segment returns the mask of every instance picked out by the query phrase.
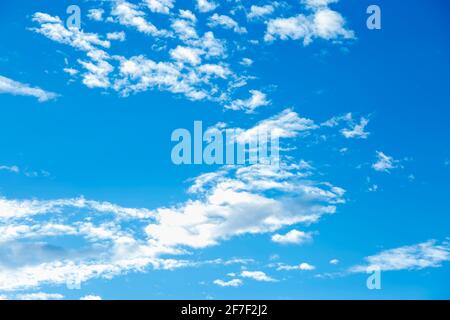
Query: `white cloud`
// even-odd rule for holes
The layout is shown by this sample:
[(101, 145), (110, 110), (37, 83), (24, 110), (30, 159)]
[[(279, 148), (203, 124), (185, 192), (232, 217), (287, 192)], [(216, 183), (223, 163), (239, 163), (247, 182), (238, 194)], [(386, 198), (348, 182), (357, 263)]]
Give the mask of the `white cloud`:
[(389, 170), (397, 168), (398, 166), (399, 161), (390, 156), (388, 156), (382, 152), (378, 151), (376, 153), (377, 160), (372, 166), (373, 169), (380, 172), (389, 172)]
[(149, 9), (153, 12), (158, 13), (169, 14), (171, 9), (175, 6), (174, 5), (175, 0), (145, 0), (145, 2)]
[(112, 16), (116, 17), (118, 22), (123, 25), (136, 28), (140, 32), (157, 37), (162, 37), (169, 36), (169, 33), (165, 30), (160, 30), (154, 25), (150, 22), (145, 19), (145, 12), (138, 10), (137, 6), (131, 3), (124, 1), (119, 1), (115, 3), (111, 12)]
[(109, 79), (109, 75), (114, 69), (112, 65), (106, 61), (101, 60), (94, 62), (87, 62), (80, 59), (78, 61), (88, 72), (83, 75), (83, 84), (90, 88), (108, 88), (111, 84)]
[(31, 96), (37, 98), (39, 102), (43, 102), (51, 100), (57, 98), (58, 94), (52, 92), (46, 91), (38, 87), (33, 87), (27, 84), (22, 83), (0, 75), (0, 94), (11, 94), (17, 96)]
[(60, 294), (53, 294), (41, 292), (36, 292), (38, 293), (20, 294), (16, 295), (16, 299), (21, 300), (59, 300), (64, 299), (64, 296)]
[[(0, 199), (0, 218), (9, 223), (7, 229), (0, 231), (4, 247), (14, 251), (14, 259), (10, 259), (10, 253), (4, 252), (7, 258), (0, 260), (19, 264), (13, 268), (0, 269), (0, 289), (7, 291), (34, 287), (49, 283), (62, 285), (68, 283), (81, 283), (95, 277), (109, 278), (129, 271), (140, 271), (149, 266), (158, 269), (171, 269), (200, 265), (192, 261), (160, 259), (158, 255), (184, 253), (184, 247), (203, 248), (240, 234), (270, 232), (287, 225), (316, 222), (322, 214), (334, 213), (334, 204), (341, 196), (316, 186), (311, 182), (298, 180), (299, 172), (304, 166), (289, 165), (283, 168), (259, 166), (236, 168), (223, 174), (193, 182), (196, 187), (193, 196), (200, 197), (172, 207), (160, 208), (155, 210), (124, 208), (110, 203), (91, 201), (83, 198), (46, 201), (32, 200), (14, 200)], [(84, 251), (56, 251), (47, 249), (46, 245), (36, 245), (40, 239), (55, 240), (64, 235), (81, 237), (94, 246), (100, 244), (101, 251), (93, 250), (86, 257)], [(282, 131), (289, 127), (293, 130), (303, 129), (285, 122), (300, 121), (299, 117), (292, 117), (288, 120), (285, 114), (258, 124), (275, 128), (279, 126), (285, 127), (277, 134), (294, 137), (295, 133)], [(45, 217), (55, 217), (59, 223), (43, 225), (34, 221), (40, 221)], [(263, 193), (269, 190), (278, 190), (282, 199), (272, 198)], [(247, 263), (247, 260), (234, 259), (230, 261), (213, 261), (204, 263)], [(76, 212), (77, 219), (62, 224), (64, 217), (73, 217), (70, 212)], [(137, 229), (131, 232), (129, 220), (138, 219)], [(109, 222), (84, 221), (89, 217), (98, 217)], [(252, 274), (262, 279), (261, 274)], [(124, 228), (121, 221), (127, 223)]]
[[(344, 192), (342, 189), (328, 185), (319, 185), (311, 181), (303, 180), (305, 170), (310, 170), (299, 164), (284, 164), (279, 167), (263, 165), (255, 165), (244, 167), (225, 167), (219, 172), (205, 174), (194, 180), (190, 192), (195, 198), (174, 207), (156, 209), (155, 218), (158, 223), (148, 225), (146, 229), (148, 236), (161, 245), (201, 248), (217, 244), (220, 240), (247, 233), (263, 233), (277, 230), (284, 226), (317, 221), (324, 214), (333, 213), (335, 209), (334, 205), (343, 202), (342, 196)], [(289, 109), (274, 117), (263, 121), (248, 130), (239, 130), (238, 141), (254, 139), (258, 131), (270, 132), (278, 138), (293, 138), (303, 131), (312, 130), (316, 128), (312, 121), (300, 117)], [(279, 193), (279, 197), (267, 196), (268, 191)]]
[(70, 199), (46, 200), (11, 200), (1, 197), (0, 198), (0, 218), (14, 219), (46, 214), (52, 212), (60, 213), (65, 208), (86, 208), (100, 212), (109, 212), (120, 217), (127, 218), (138, 218), (143, 219), (151, 217), (151, 211), (147, 209), (126, 208), (118, 206), (108, 202), (100, 202), (84, 199), (83, 197)]
[[(245, 85), (251, 77), (246, 75), (238, 75), (232, 71), (229, 64), (224, 60), (228, 58), (226, 41), (217, 39), (213, 32), (209, 31), (200, 36), (196, 31), (196, 16), (190, 10), (182, 10), (170, 20), (172, 31), (158, 30), (145, 19), (145, 14), (135, 5), (125, 1), (113, 2), (111, 16), (107, 20), (114, 21), (147, 34), (157, 36), (170, 37), (165, 39), (158, 39), (161, 43), (160, 48), (169, 54), (171, 60), (155, 61), (143, 55), (127, 57), (118, 54), (110, 55), (107, 51), (111, 45), (110, 40), (124, 41), (125, 37), (125, 32), (106, 33), (105, 39), (97, 33), (88, 33), (75, 29), (67, 29), (60, 18), (39, 12), (33, 15), (33, 21), (39, 24), (33, 31), (41, 34), (54, 41), (71, 46), (85, 53), (87, 57), (76, 60), (84, 70), (80, 72), (83, 84), (90, 88), (111, 89), (123, 96), (154, 89), (161, 90), (183, 95), (190, 100), (208, 100), (225, 107), (233, 103), (232, 94), (238, 88)], [(243, 100), (237, 103), (248, 103), (250, 108), (257, 107), (267, 102), (259, 99), (266, 97), (255, 90), (255, 95), (247, 101)], [(65, 68), (65, 72), (74, 75), (78, 72), (75, 68)], [(174, 39), (176, 44), (173, 48), (168, 48), (169, 41)]]
[(354, 128), (348, 129), (342, 129), (341, 132), (344, 137), (348, 139), (353, 138), (357, 138), (366, 139), (369, 135), (369, 133), (364, 131), (369, 122), (366, 118), (361, 118), (360, 124), (357, 124), (352, 127)]
[(185, 47), (181, 46), (177, 46), (176, 48), (171, 50), (170, 54), (173, 59), (181, 62), (188, 63), (193, 65), (197, 65), (201, 63), (201, 59), (200, 55), (202, 54), (202, 51), (196, 48)]
[(247, 18), (251, 20), (252, 19), (260, 18), (271, 14), (274, 12), (274, 6), (272, 5), (266, 5), (262, 6), (252, 5), (250, 9), (250, 11), (247, 15)]
[(302, 270), (307, 271), (314, 270), (315, 268), (314, 266), (307, 263), (302, 263), (299, 265), (299, 269)]
[(315, 130), (319, 128), (311, 119), (300, 117), (296, 112), (291, 109), (286, 109), (276, 115), (261, 121), (251, 128), (241, 132), (238, 138), (244, 141), (250, 141), (253, 137), (257, 136), (258, 132), (270, 132), (272, 137), (277, 138), (294, 138), (303, 133)]
[(217, 279), (216, 281), (215, 279), (213, 283), (219, 286), (224, 287), (238, 287), (242, 285), (243, 283), (243, 281), (239, 279), (233, 279), (228, 281), (220, 280), (222, 279)]
[(236, 110), (243, 110), (250, 113), (256, 111), (254, 110), (260, 107), (270, 105), (270, 101), (267, 99), (267, 95), (265, 93), (258, 90), (250, 90), (251, 97), (245, 100), (239, 99), (232, 101), (231, 104), (227, 105), (226, 107), (227, 109)]
[(10, 166), (0, 165), (0, 171), (8, 171), (14, 173), (18, 173), (20, 172), (20, 168), (19, 167), (14, 165), (12, 166)]
[(430, 240), (422, 243), (386, 250), (372, 256), (366, 257), (367, 264), (365, 265), (355, 266), (350, 269), (350, 272), (366, 272), (367, 268), (376, 267), (383, 271), (414, 270), (419, 270), (432, 267), (433, 268), (440, 267), (443, 262), (450, 261), (450, 244), (446, 242), (439, 244), (434, 240)]
[(87, 16), (92, 20), (97, 21), (102, 21), (103, 19), (104, 10), (102, 9), (90, 9)]
[[(334, 204), (342, 202), (342, 191), (333, 187), (329, 191), (308, 181), (298, 181), (300, 176), (296, 176), (296, 166), (274, 169), (273, 166), (255, 165), (238, 169), (229, 169), (228, 174), (207, 180), (206, 185), (196, 182), (196, 190), (207, 190), (197, 194), (199, 199), (191, 200), (173, 207), (157, 209), (155, 213), (157, 223), (147, 225), (146, 230), (149, 237), (156, 243), (162, 246), (202, 248), (218, 244), (218, 242), (239, 235), (273, 232), (283, 227), (300, 223), (310, 223), (318, 221), (322, 215), (335, 213), (335, 208)], [(270, 191), (278, 192), (280, 197), (271, 197), (265, 194)]]
[(177, 19), (173, 20), (171, 26), (172, 28), (182, 41), (186, 41), (192, 39), (198, 39), (198, 35), (196, 30), (195, 28), (195, 24), (196, 18), (195, 20), (183, 18), (184, 19)]
[(265, 274), (264, 272), (260, 271), (248, 271), (246, 270), (241, 272), (241, 277), (248, 278), (258, 281), (265, 282), (276, 282), (277, 280)]
[(339, 2), (339, 0), (302, 0), (302, 1), (305, 5), (306, 6), (312, 9), (316, 9), (322, 7), (326, 7), (331, 4)]
[(124, 95), (131, 93), (145, 91), (153, 88), (157, 88), (161, 90), (167, 90), (176, 94), (184, 94), (188, 99), (197, 100), (212, 98), (209, 93), (205, 88), (206, 83), (195, 73), (191, 73), (183, 74), (184, 69), (191, 63), (197, 65), (201, 62), (200, 51), (185, 47), (180, 47), (170, 52), (172, 56), (180, 62), (189, 62), (187, 63), (155, 62), (142, 56), (138, 56), (122, 60), (119, 68), (122, 79), (116, 83), (116, 89)]
[[(330, 119), (322, 123), (321, 126), (328, 127), (332, 128), (341, 125), (343, 122), (347, 127), (340, 130), (341, 133), (345, 138), (350, 139), (354, 138), (357, 139), (367, 139), (370, 133), (365, 131), (366, 128), (369, 123), (368, 119), (364, 117), (361, 117), (359, 123), (356, 123), (352, 113), (348, 113), (343, 115), (333, 117)], [(348, 151), (348, 148), (343, 148), (344, 151)]]
[(253, 64), (253, 60), (249, 58), (243, 58), (240, 62), (241, 65), (247, 66), (251, 66)]
[(218, 4), (211, 0), (197, 0), (197, 6), (196, 6), (199, 11), (203, 13), (208, 12), (209, 12), (216, 9), (218, 6)]
[(102, 298), (100, 296), (96, 295), (87, 295), (82, 297), (81, 296), (80, 300), (102, 300)]
[(310, 233), (306, 233), (302, 231), (299, 231), (294, 229), (290, 231), (284, 235), (278, 234), (273, 235), (271, 239), (272, 239), (273, 242), (283, 244), (301, 244), (312, 240), (312, 237)]
[(79, 73), (79, 71), (73, 68), (64, 68), (63, 71), (67, 73), (72, 76), (73, 76)]
[(266, 33), (264, 39), (269, 42), (273, 41), (277, 39), (286, 40), (290, 39), (295, 40), (303, 39), (303, 44), (306, 45), (310, 44), (314, 38), (319, 38), (327, 40), (350, 39), (354, 39), (354, 32), (345, 28), (345, 19), (337, 12), (326, 8), (322, 8), (309, 15), (306, 16), (302, 14), (288, 18), (277, 18), (268, 21)]
[(209, 75), (212, 75), (225, 79), (231, 74), (231, 71), (226, 67), (221, 65), (213, 64), (204, 64), (199, 67), (198, 70), (201, 74), (202, 73)]
[(105, 60), (111, 59), (104, 49), (110, 47), (110, 42), (107, 40), (102, 40), (98, 34), (92, 33), (86, 33), (75, 28), (67, 29), (63, 24), (60, 18), (51, 16), (47, 14), (38, 12), (33, 15), (33, 21), (40, 24), (40, 28), (32, 28), (31, 30), (45, 36), (50, 39), (59, 43), (69, 45), (81, 51), (85, 52), (87, 56), (91, 61), (85, 61), (78, 58), (78, 62), (87, 70), (83, 75), (83, 83), (90, 88), (106, 88), (110, 86), (109, 75), (114, 69), (112, 65)]
[(125, 32), (121, 31), (122, 32), (117, 32), (107, 33), (107, 39), (110, 40), (114, 40), (121, 41), (121, 42), (125, 41), (126, 37)]
[(61, 43), (69, 45), (82, 51), (90, 52), (94, 55), (95, 53), (100, 54), (96, 49), (97, 46), (109, 49), (110, 45), (109, 41), (102, 40), (99, 35), (92, 33), (86, 33), (75, 28), (69, 29), (65, 28), (60, 18), (58, 17), (51, 16), (45, 13), (38, 12), (33, 15), (33, 21), (39, 23), (41, 27), (30, 29), (33, 31), (43, 35), (52, 40)]
[[(194, 29), (185, 28), (184, 26), (192, 26), (193, 14), (186, 11), (181, 11), (182, 19), (176, 19), (172, 25), (176, 33), (183, 32), (182, 40), (189, 46), (178, 46), (170, 51), (172, 58), (176, 59), (177, 63), (167, 62), (156, 62), (141, 56), (127, 58), (117, 55), (111, 56), (103, 50), (110, 47), (110, 41), (101, 39), (100, 35), (65, 28), (60, 19), (43, 13), (35, 13), (33, 20), (41, 24), (39, 28), (33, 28), (34, 31), (44, 35), (53, 40), (73, 47), (86, 53), (88, 60), (78, 59), (78, 63), (87, 71), (82, 74), (82, 81), (88, 88), (111, 88), (125, 96), (130, 94), (155, 88), (170, 91), (176, 94), (184, 94), (189, 100), (197, 100), (208, 99), (221, 103), (225, 99), (216, 82), (215, 78), (222, 79), (227, 78), (230, 87), (237, 78), (226, 66), (208, 63), (204, 66), (200, 66), (201, 59), (223, 58), (225, 50), (223, 43), (215, 38), (213, 32), (207, 32), (199, 38)], [(142, 21), (141, 13), (136, 13), (134, 6), (126, 2), (114, 3), (113, 11), (126, 25), (129, 18), (131, 28)], [(107, 35), (110, 39), (123, 39), (121, 32)], [(118, 73), (111, 63), (119, 61)], [(136, 19), (129, 16), (138, 15)]]
[(218, 26), (220, 26), (226, 29), (231, 29), (235, 32), (240, 34), (244, 33), (248, 33), (245, 27), (240, 27), (238, 23), (235, 20), (228, 16), (215, 13), (215, 14), (210, 17), (209, 20), (208, 26), (212, 28)]
[(329, 261), (330, 264), (335, 265), (339, 264), (340, 261), (337, 259), (333, 259)]
[(304, 262), (297, 265), (288, 265), (281, 263), (278, 264), (277, 271), (292, 271), (296, 270), (305, 271), (310, 271), (315, 270), (315, 266), (305, 262)]
[(194, 23), (197, 22), (197, 18), (193, 12), (189, 10), (184, 10), (180, 9), (179, 12), (180, 17), (186, 19), (190, 20)]
[[(291, 159), (285, 159), (277, 166), (264, 165), (238, 166), (226, 166), (215, 172), (200, 176), (192, 181), (189, 196), (186, 201), (153, 209), (139, 208), (126, 208), (107, 202), (92, 201), (82, 198), (47, 200), (15, 200), (0, 198), (0, 243), (0, 290), (7, 291), (35, 288), (47, 284), (60, 285), (79, 284), (94, 278), (110, 278), (129, 272), (142, 272), (150, 268), (172, 270), (178, 268), (214, 264), (243, 264), (252, 263), (247, 259), (219, 259), (202, 262), (165, 258), (161, 256), (185, 254), (193, 249), (206, 248), (240, 235), (270, 233), (289, 226), (318, 222), (323, 215), (335, 213), (337, 205), (344, 202), (343, 190), (326, 182), (314, 181), (310, 175), (311, 167), (303, 162), (295, 162)], [(278, 138), (294, 138), (318, 128), (313, 121), (301, 117), (292, 110), (288, 109), (273, 117), (261, 121), (251, 128), (238, 130), (240, 137), (254, 137), (254, 132), (262, 129), (271, 130)], [(245, 271), (240, 276), (265, 281), (275, 281), (260, 271)], [(67, 248), (60, 239), (69, 235), (87, 246)], [(130, 72), (145, 69), (147, 62), (123, 66)]]

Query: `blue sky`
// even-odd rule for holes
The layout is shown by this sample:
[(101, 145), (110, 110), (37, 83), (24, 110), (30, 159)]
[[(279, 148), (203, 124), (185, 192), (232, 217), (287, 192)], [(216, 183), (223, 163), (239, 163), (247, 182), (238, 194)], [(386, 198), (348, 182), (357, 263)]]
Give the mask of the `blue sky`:
[[(0, 2), (0, 112), (0, 297), (7, 299), (95, 299), (230, 299), (448, 299), (450, 249), (448, 187), (450, 175), (449, 80), (448, 1), (350, 1), (346, 0), (270, 1), (172, 1), (168, 0), (90, 1), (46, 1)], [(260, 127), (279, 133), (282, 165), (278, 168), (259, 166), (173, 165), (171, 133), (180, 127), (192, 131), (194, 121), (203, 121), (203, 127), (238, 128), (249, 135)], [(373, 3), (381, 7), (381, 30), (368, 30), (366, 8)], [(366, 267), (380, 267), (382, 290), (368, 290)], [(81, 29), (66, 27), (68, 5), (77, 5), (81, 10)]]

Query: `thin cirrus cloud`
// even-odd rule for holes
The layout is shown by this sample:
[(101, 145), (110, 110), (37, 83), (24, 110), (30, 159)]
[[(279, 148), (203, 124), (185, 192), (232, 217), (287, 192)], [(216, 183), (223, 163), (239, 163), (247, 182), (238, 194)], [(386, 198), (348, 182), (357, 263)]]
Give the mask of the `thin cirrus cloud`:
[(44, 102), (58, 98), (58, 94), (36, 87), (31, 86), (28, 84), (22, 83), (0, 75), (0, 94), (9, 94), (19, 96), (29, 96), (37, 98), (39, 102)]
[(15, 299), (20, 300), (59, 300), (64, 299), (64, 295), (55, 293), (35, 292), (37, 293), (20, 294), (16, 295)]
[(250, 271), (246, 270), (241, 272), (241, 277), (248, 278), (256, 281), (263, 282), (276, 282), (279, 281), (267, 275), (265, 272), (261, 271)]
[(20, 168), (18, 166), (14, 165), (12, 166), (0, 165), (0, 171), (6, 171), (14, 173), (20, 173)]
[(297, 265), (289, 265), (282, 263), (277, 264), (276, 270), (279, 271), (293, 271), (297, 270), (302, 271), (310, 271), (315, 270), (316, 267), (308, 263), (304, 262)]
[(213, 283), (221, 287), (238, 287), (243, 285), (243, 281), (240, 279), (233, 279), (228, 281), (220, 280), (222, 279), (217, 279), (213, 281)]
[(391, 170), (399, 167), (399, 161), (394, 159), (393, 157), (389, 156), (384, 153), (380, 151), (376, 151), (376, 158), (377, 158), (376, 162), (372, 164), (372, 168), (376, 171), (389, 173), (390, 171)]
[(440, 243), (435, 240), (430, 240), (422, 243), (400, 247), (383, 251), (375, 255), (364, 258), (368, 262), (364, 265), (358, 265), (349, 269), (349, 272), (365, 272), (370, 268), (378, 268), (382, 271), (416, 270), (428, 268), (436, 268), (442, 266), (443, 263), (450, 261), (450, 244), (446, 241)]

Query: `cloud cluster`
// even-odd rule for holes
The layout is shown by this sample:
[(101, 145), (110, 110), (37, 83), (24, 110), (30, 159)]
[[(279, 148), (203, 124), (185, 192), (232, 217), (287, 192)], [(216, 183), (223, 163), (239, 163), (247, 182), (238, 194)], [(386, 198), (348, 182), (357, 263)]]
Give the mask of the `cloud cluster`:
[[(237, 21), (235, 11), (231, 10), (229, 14), (212, 13), (220, 4), (210, 0), (196, 0), (196, 8), (199, 12), (208, 15), (206, 19), (197, 19), (196, 15), (188, 8), (175, 10), (175, 0), (143, 0), (138, 3), (124, 0), (103, 2), (100, 8), (91, 8), (88, 12), (88, 16), (91, 20), (112, 25), (120, 25), (150, 38), (152, 44), (149, 49), (131, 56), (118, 53), (112, 54), (112, 41), (126, 41), (127, 37), (125, 31), (115, 31), (102, 35), (73, 28), (66, 28), (59, 17), (40, 12), (33, 14), (33, 21), (39, 25), (30, 29), (52, 40), (72, 47), (85, 53), (86, 58), (76, 60), (84, 72), (79, 72), (78, 67), (66, 66), (63, 71), (73, 77), (80, 77), (86, 87), (117, 91), (123, 96), (149, 90), (162, 90), (185, 96), (189, 100), (210, 100), (230, 110), (239, 110), (250, 113), (270, 103), (269, 97), (259, 89), (247, 88), (251, 95), (248, 99), (235, 98), (235, 92), (248, 85), (248, 80), (255, 78), (245, 73), (236, 72), (240, 65), (250, 66), (252, 59), (235, 58), (251, 41), (245, 38), (235, 40), (229, 32), (226, 39), (218, 39), (212, 30), (205, 31), (205, 27), (230, 29), (242, 37), (248, 33), (247, 28)], [(307, 1), (302, 4), (312, 14), (305, 16), (301, 14), (291, 18), (273, 18), (267, 24), (266, 41), (291, 38), (296, 39), (303, 38), (306, 45), (315, 37), (330, 40), (353, 37), (353, 32), (345, 29), (344, 17), (327, 7), (332, 1)], [(247, 17), (248, 21), (259, 22), (261, 17), (274, 14), (275, 8), (285, 8), (278, 1), (263, 6), (251, 5)], [(161, 28), (159, 19), (152, 19), (155, 14), (169, 21)], [(134, 67), (141, 62), (144, 66), (143, 70)], [(206, 21), (206, 26), (196, 26), (202, 20)]]
[[(73, 286), (98, 277), (109, 278), (129, 272), (144, 271), (149, 268), (160, 269), (173, 269), (208, 264), (247, 264), (248, 260), (238, 259), (198, 262), (167, 257), (184, 255), (192, 250), (213, 246), (239, 235), (272, 233), (284, 227), (318, 222), (322, 216), (335, 213), (338, 205), (344, 203), (344, 190), (327, 182), (315, 181), (312, 177), (311, 166), (304, 161), (296, 162), (288, 157), (283, 158), (279, 166), (259, 164), (248, 166), (225, 166), (216, 171), (203, 174), (192, 180), (189, 189), (190, 199), (172, 206), (151, 209), (122, 207), (111, 203), (88, 200), (84, 198), (45, 200), (20, 200), (0, 198), (0, 262), (0, 290), (5, 291), (34, 288), (48, 283)], [(277, 115), (259, 122), (255, 126), (245, 129), (237, 128), (238, 137), (254, 137), (255, 130), (269, 130), (282, 140), (299, 138), (307, 131), (313, 132), (319, 128), (312, 120), (301, 117), (290, 108)], [(273, 235), (274, 240), (284, 242), (305, 240), (307, 235), (292, 232), (285, 235)], [(273, 281), (259, 272), (243, 272), (240, 276), (261, 281)], [(79, 246), (75, 248), (66, 248), (62, 239), (69, 237), (78, 239)], [(218, 285), (228, 286), (239, 285), (238, 281), (228, 283), (217, 281)]]
[(243, 33), (247, 33), (247, 32), (246, 28), (242, 27), (240, 27), (238, 23), (235, 20), (228, 16), (215, 13), (209, 18), (209, 22), (208, 25), (213, 28), (214, 27), (220, 26), (226, 29), (230, 29), (237, 33), (241, 34)]
[(264, 40), (268, 42), (272, 42), (278, 39), (283, 40), (302, 40), (305, 46), (311, 44), (314, 38), (337, 41), (343, 39), (353, 39), (355, 36), (354, 32), (346, 27), (346, 22), (343, 16), (339, 13), (329, 8), (328, 4), (335, 1), (306, 1), (306, 6), (313, 12), (309, 14), (299, 14), (295, 16), (286, 18), (275, 18), (268, 21), (267, 28)]

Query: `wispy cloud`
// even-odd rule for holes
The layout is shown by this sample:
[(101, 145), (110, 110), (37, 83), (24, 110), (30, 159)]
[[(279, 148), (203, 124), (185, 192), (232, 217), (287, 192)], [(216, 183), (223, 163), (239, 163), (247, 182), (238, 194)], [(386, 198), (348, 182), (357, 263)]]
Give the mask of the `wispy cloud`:
[(0, 76), (0, 94), (9, 94), (21, 96), (31, 96), (37, 98), (39, 102), (43, 102), (47, 101), (52, 100), (58, 97), (58, 94), (52, 92), (46, 91), (38, 87), (33, 87), (27, 84), (19, 82), (3, 76)]
[(228, 16), (215, 13), (209, 19), (209, 21), (208, 26), (213, 27), (220, 26), (226, 29), (230, 29), (237, 33), (241, 34), (243, 33), (247, 33), (247, 32), (246, 28), (239, 26), (239, 25), (235, 20)]
[(426, 268), (433, 268), (440, 267), (443, 262), (450, 261), (450, 245), (447, 241), (439, 244), (436, 240), (430, 240), (422, 243), (386, 250), (372, 256), (365, 258), (367, 263), (364, 265), (358, 265), (350, 268), (349, 272), (366, 272), (367, 268), (372, 267), (377, 267), (383, 271), (414, 270), (420, 270)]
[(376, 162), (372, 164), (372, 168), (376, 171), (383, 172), (388, 172), (393, 169), (397, 168), (399, 165), (399, 161), (394, 159), (393, 157), (389, 156), (382, 152), (377, 150), (376, 154), (377, 160)]
[(277, 280), (267, 275), (265, 272), (261, 271), (248, 271), (246, 270), (241, 272), (241, 277), (248, 278), (258, 281), (263, 282), (276, 282)]
[(253, 5), (250, 7), (250, 11), (247, 14), (247, 18), (250, 20), (264, 17), (273, 13), (275, 8), (273, 4), (270, 4), (262, 6)]
[(361, 120), (359, 124), (355, 124), (352, 128), (349, 129), (345, 128), (341, 130), (342, 135), (346, 138), (350, 139), (353, 138), (357, 138), (366, 139), (369, 135), (371, 133), (366, 132), (365, 129), (369, 122), (366, 118), (361, 118)]
[(242, 286), (243, 282), (241, 279), (234, 279), (227, 281), (226, 281), (219, 279), (215, 279), (213, 283), (219, 286), (224, 287), (237, 287)]
[(243, 110), (250, 113), (255, 111), (257, 108), (269, 105), (270, 101), (267, 99), (267, 95), (265, 93), (258, 90), (250, 90), (251, 97), (245, 100), (239, 99), (236, 100), (231, 102), (232, 103), (226, 106), (227, 109), (236, 110)]
[(102, 297), (101, 297), (97, 295), (87, 295), (82, 297), (81, 296), (80, 300), (102, 300)]
[(61, 294), (50, 293), (40, 292), (35, 292), (37, 293), (19, 294), (16, 297), (16, 299), (21, 300), (59, 300), (64, 299), (64, 296)]
[(14, 165), (12, 166), (10, 166), (0, 165), (0, 171), (8, 171), (14, 173), (18, 173), (20, 172), (20, 168), (19, 167)]
[(315, 266), (305, 262), (304, 262), (297, 265), (289, 265), (282, 263), (278, 263), (277, 266), (276, 270), (279, 271), (292, 271), (296, 270), (305, 271), (310, 271), (315, 270)]

